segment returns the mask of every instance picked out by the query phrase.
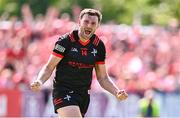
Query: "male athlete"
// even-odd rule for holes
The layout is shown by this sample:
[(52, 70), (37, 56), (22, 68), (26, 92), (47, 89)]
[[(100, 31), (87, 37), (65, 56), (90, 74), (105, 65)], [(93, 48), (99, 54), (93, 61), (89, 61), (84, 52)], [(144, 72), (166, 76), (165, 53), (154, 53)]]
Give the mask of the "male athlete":
[(106, 52), (105, 47), (102, 41), (94, 34), (96, 30), (99, 26), (102, 18), (102, 14), (98, 11), (94, 9), (85, 9), (81, 11), (79, 18), (79, 29), (68, 33), (60, 37), (58, 41), (56, 42), (52, 53), (48, 61), (41, 70), (37, 78), (31, 85), (31, 89), (34, 91), (39, 91), (43, 83), (47, 81), (56, 67), (56, 73), (55, 78), (53, 84), (53, 102), (55, 110), (59, 117), (83, 117), (87, 110), (90, 101), (90, 97), (88, 91), (90, 89), (92, 78), (92, 74), (93, 68), (95, 68), (97, 79), (101, 86), (106, 90), (121, 100), (125, 100), (129, 95), (123, 90), (119, 90), (110, 80), (106, 71), (105, 62), (105, 58)]

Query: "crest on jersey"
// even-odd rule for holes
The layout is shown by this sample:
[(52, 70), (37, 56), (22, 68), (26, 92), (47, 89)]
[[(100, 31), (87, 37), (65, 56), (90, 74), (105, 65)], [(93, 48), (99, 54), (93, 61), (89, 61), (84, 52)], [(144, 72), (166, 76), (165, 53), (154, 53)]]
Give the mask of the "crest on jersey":
[(95, 57), (97, 53), (97, 50), (93, 48), (93, 51), (91, 52)]

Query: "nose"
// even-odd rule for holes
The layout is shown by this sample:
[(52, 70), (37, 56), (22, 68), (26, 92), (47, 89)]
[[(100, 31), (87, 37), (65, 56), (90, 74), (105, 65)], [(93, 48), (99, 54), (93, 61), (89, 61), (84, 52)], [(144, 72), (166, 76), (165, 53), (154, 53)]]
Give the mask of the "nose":
[(91, 22), (90, 24), (89, 22), (87, 25), (88, 28), (91, 28), (92, 26)]

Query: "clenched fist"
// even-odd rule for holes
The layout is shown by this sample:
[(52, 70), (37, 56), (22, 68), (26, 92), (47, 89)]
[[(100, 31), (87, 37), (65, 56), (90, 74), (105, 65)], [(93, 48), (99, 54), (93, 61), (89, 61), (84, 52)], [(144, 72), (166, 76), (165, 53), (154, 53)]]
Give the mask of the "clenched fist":
[(124, 91), (126, 90), (121, 90), (117, 92), (116, 97), (120, 100), (124, 100), (128, 98), (128, 94)]
[(40, 91), (42, 84), (42, 82), (38, 81), (34, 81), (30, 86), (32, 90), (36, 92), (39, 91)]

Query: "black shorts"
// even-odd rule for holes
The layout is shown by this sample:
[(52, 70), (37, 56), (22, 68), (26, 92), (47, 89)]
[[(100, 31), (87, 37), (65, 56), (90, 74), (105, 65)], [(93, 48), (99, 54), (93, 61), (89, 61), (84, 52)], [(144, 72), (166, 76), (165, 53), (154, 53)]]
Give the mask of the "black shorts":
[(90, 100), (90, 96), (88, 92), (88, 90), (84, 91), (79, 91), (67, 89), (54, 89), (53, 92), (53, 101), (55, 113), (57, 113), (57, 109), (61, 108), (66, 106), (75, 105), (79, 106), (81, 114), (82, 114), (83, 117), (87, 111), (89, 104)]

